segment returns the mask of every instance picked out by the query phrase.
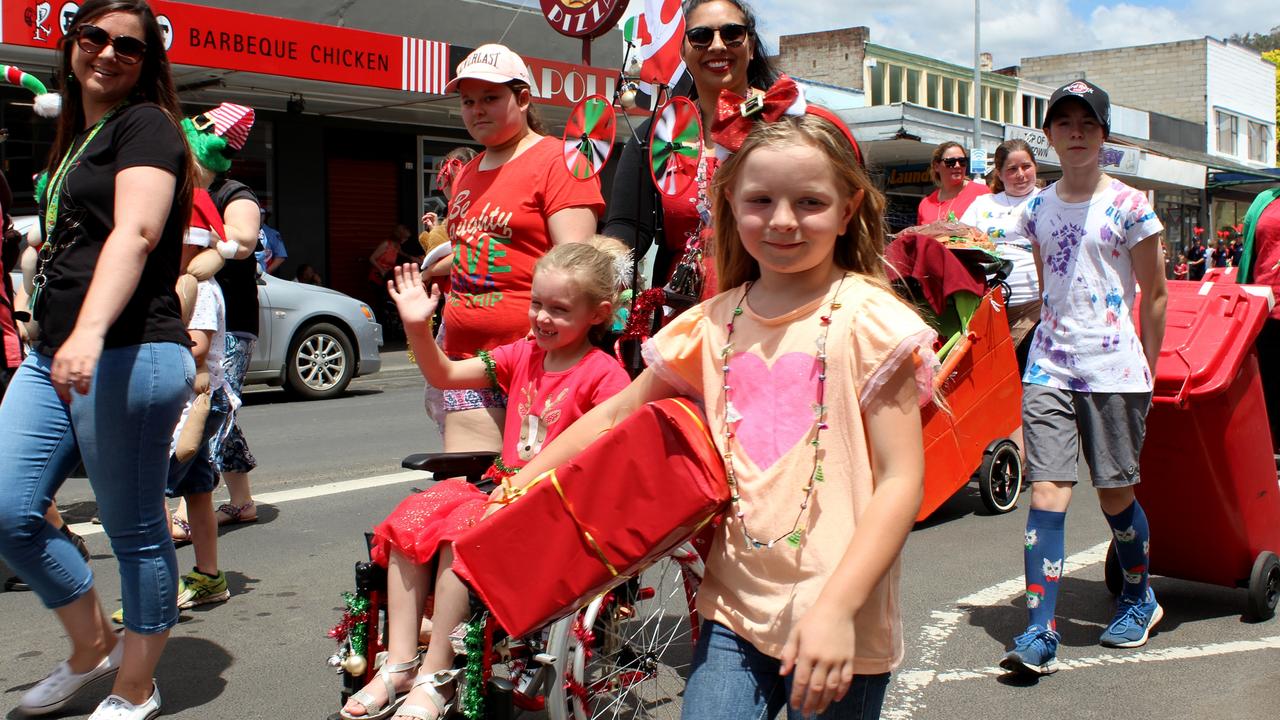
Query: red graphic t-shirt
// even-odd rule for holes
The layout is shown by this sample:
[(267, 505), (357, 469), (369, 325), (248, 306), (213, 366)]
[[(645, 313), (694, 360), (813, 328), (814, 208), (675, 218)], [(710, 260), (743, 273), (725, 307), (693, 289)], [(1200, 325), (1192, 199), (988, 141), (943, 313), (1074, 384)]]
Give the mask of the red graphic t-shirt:
[(957, 219), (963, 217), (964, 213), (976, 198), (981, 195), (989, 194), (990, 190), (985, 183), (975, 181), (968, 181), (957, 196), (947, 201), (939, 201), (939, 191), (937, 190), (922, 199), (918, 206), (917, 215), (917, 224), (923, 225), (937, 221), (946, 221), (950, 213), (954, 213)]
[(565, 371), (549, 372), (544, 369), (545, 352), (530, 338), (494, 348), (492, 354), (499, 386), (506, 390), (509, 398), (503, 435), (503, 462), (510, 468), (521, 468), (540, 451), (542, 447), (589, 410), (626, 387), (630, 379), (617, 360), (598, 349), (593, 348), (574, 366)]
[(478, 170), (484, 154), (477, 156), (461, 172), (454, 184), (455, 193), (449, 207), (448, 228), (454, 255), (450, 292), (443, 312), (447, 330), (444, 350), (451, 356), (466, 357), (522, 337), (530, 330), (527, 317), (534, 263), (552, 247), (546, 218), (563, 209), (587, 206), (599, 215), (605, 207), (597, 179), (580, 181), (572, 177), (564, 166), (561, 141), (548, 136), (502, 166), (489, 170)]

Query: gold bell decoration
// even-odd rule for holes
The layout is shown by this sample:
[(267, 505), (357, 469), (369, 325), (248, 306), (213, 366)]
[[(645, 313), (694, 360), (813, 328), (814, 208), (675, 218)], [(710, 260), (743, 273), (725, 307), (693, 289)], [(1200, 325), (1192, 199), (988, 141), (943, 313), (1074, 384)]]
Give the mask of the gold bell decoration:
[(624, 87), (619, 97), (619, 102), (622, 107), (626, 109), (632, 109), (636, 107), (636, 100), (638, 89), (636, 84), (632, 82), (627, 82)]
[(345, 672), (355, 677), (360, 677), (364, 675), (368, 664), (366, 658), (362, 655), (352, 653), (346, 656), (342, 661), (342, 667)]

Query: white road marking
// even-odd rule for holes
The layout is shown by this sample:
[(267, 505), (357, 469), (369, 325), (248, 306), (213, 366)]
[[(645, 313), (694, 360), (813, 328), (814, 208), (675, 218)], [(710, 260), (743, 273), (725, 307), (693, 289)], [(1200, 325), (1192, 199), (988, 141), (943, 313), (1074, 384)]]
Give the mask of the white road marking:
[[(917, 710), (922, 708), (921, 700), (924, 690), (938, 678), (937, 666), (940, 653), (950, 637), (972, 608), (996, 606), (1025, 591), (1025, 578), (1018, 576), (963, 597), (949, 609), (931, 612), (932, 622), (922, 627), (913, 649), (917, 655), (915, 667), (898, 671), (889, 700), (893, 705), (884, 709), (881, 716), (887, 720), (909, 720)], [(1109, 546), (1108, 540), (1069, 557), (1064, 562), (1064, 575), (1103, 561)]]
[[(414, 481), (429, 481), (432, 475), (419, 471), (404, 471), (396, 473), (342, 481), (319, 485), (265, 493), (255, 496), (255, 503), (277, 505), (282, 503), (375, 488)], [(72, 531), (82, 536), (98, 534), (103, 532), (102, 526), (88, 522), (70, 524)]]
[[(1194, 646), (1153, 649), (1123, 654), (1111, 654), (1085, 658), (1058, 660), (1059, 671), (1091, 668), (1110, 665), (1192, 659), (1271, 649), (1280, 649), (1280, 636), (1273, 636), (1254, 640), (1245, 640)], [(995, 666), (970, 670), (953, 670), (938, 672), (935, 677), (936, 682), (943, 683), (961, 680), (987, 678), (1006, 674), (1005, 670)]]

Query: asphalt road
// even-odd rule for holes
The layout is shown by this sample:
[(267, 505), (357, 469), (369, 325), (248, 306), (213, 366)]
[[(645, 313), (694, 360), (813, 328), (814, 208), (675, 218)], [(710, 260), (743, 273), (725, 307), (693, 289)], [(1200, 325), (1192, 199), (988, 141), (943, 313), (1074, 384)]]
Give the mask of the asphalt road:
[[(1174, 718), (1271, 718), (1280, 702), (1280, 621), (1244, 623), (1245, 592), (1159, 577), (1153, 583), (1167, 614), (1146, 648), (1125, 651), (1100, 648), (1095, 639), (1112, 612), (1103, 582), (1102, 543), (1107, 537), (1104, 521), (1087, 489), (1081, 489), (1068, 521), (1068, 565), (1058, 608), (1065, 670), (1032, 684), (1014, 681), (994, 667), (1010, 640), (1023, 626), (1021, 551), (1025, 508), (1003, 516), (985, 516), (975, 488), (965, 489), (913, 532), (906, 550), (902, 580), (907, 658), (891, 686), (883, 717), (891, 719), (1163, 717)], [(322, 402), (290, 402), (277, 390), (252, 391), (241, 418), (261, 468), (252, 475), (260, 506), (260, 522), (223, 529), (219, 550), (234, 593), (230, 602), (183, 613), (157, 675), (165, 715), (177, 718), (233, 717), (320, 720), (337, 709), (338, 680), (324, 662), (336, 645), (325, 634), (339, 619), (342, 592), (352, 587), (351, 565), (364, 556), (362, 533), (383, 517), (412, 487), (429, 481), (424, 474), (400, 474), (399, 459), (407, 453), (439, 448), (432, 428), (422, 413), (421, 380), (400, 354), (388, 353), (388, 371), (355, 382), (346, 397)], [(10, 712), (22, 692), (47, 673), (66, 652), (58, 625), (30, 593), (0, 593), (0, 648), (0, 713)], [(85, 523), (101, 596), (113, 609), (118, 597), (118, 582), (105, 536)], [(76, 522), (92, 516), (92, 496), (83, 480), (70, 480), (58, 500)], [(109, 688), (101, 685), (66, 708), (64, 717), (84, 718)], [(185, 568), (193, 563), (191, 548), (182, 548), (178, 559)]]

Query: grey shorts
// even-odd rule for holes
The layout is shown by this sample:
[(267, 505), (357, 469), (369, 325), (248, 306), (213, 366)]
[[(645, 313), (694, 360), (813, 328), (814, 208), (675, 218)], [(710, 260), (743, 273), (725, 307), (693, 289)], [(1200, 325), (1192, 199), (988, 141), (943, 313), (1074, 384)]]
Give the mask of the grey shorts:
[(1145, 434), (1145, 422), (1151, 399), (1150, 393), (1083, 393), (1031, 384), (1023, 384), (1023, 432), (1028, 466), (1027, 477), (1030, 482), (1076, 482), (1078, 475), (1077, 457), (1082, 455), (1088, 466), (1094, 488), (1112, 488), (1132, 486), (1139, 482), (1139, 459)]

